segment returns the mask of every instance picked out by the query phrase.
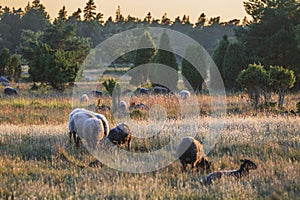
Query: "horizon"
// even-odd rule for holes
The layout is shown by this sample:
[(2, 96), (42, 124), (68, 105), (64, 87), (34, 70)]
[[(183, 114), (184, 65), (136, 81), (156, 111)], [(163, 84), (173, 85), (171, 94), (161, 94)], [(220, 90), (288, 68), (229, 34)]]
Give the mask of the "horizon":
[[(117, 0), (113, 2), (105, 2), (98, 0), (94, 0), (96, 7), (96, 12), (104, 14), (103, 20), (106, 21), (111, 16), (115, 19), (115, 13), (119, 5), (122, 13), (125, 19), (128, 15), (142, 19), (150, 12), (155, 19), (161, 19), (165, 12), (172, 21), (178, 16), (182, 19), (183, 15), (189, 16), (191, 23), (195, 23), (202, 12), (203, 14), (204, 12), (208, 20), (211, 18), (220, 16), (220, 22), (226, 22), (230, 20), (237, 19), (241, 20), (246, 16), (249, 20), (249, 16), (245, 11), (243, 4), (243, 0), (230, 0), (231, 4), (229, 6), (228, 1), (216, 0), (212, 0), (208, 2), (203, 0), (190, 0), (173, 2), (171, 6), (168, 7), (169, 1), (159, 2), (159, 0), (154, 0), (151, 2), (144, 2), (140, 0)], [(83, 1), (81, 0), (75, 0), (71, 2), (66, 0), (63, 0), (58, 3), (52, 0), (43, 0), (39, 1), (46, 7), (46, 10), (52, 20), (56, 18), (60, 9), (65, 5), (68, 17), (79, 8), (83, 10), (88, 0)], [(20, 8), (24, 9), (28, 3), (32, 4), (32, 1), (24, 0), (13, 1), (9, 0), (1, 0), (0, 6), (18, 9)], [(200, 5), (199, 10), (195, 5)]]

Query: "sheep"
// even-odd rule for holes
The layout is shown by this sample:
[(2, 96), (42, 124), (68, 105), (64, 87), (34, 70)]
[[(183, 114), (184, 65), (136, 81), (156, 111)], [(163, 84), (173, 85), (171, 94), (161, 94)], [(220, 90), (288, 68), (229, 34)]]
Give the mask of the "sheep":
[(148, 95), (149, 94), (149, 90), (145, 88), (137, 88), (134, 93), (136, 95), (142, 94), (143, 96), (143, 94)]
[(121, 146), (126, 143), (127, 143), (127, 147), (129, 151), (131, 147), (131, 141), (132, 137), (130, 133), (132, 133), (131, 132), (128, 125), (124, 123), (119, 123), (115, 128), (111, 129), (107, 137), (110, 142), (116, 145)]
[(76, 133), (78, 136), (76, 143), (79, 144), (79, 141), (83, 139), (87, 142), (88, 147), (93, 148), (95, 148), (99, 143), (99, 141), (103, 139), (104, 135), (104, 129), (102, 121), (96, 117), (96, 116), (91, 113), (87, 112), (77, 112), (79, 113), (75, 113), (73, 117)]
[(182, 138), (180, 143), (177, 148), (176, 151), (177, 156), (181, 162), (183, 171), (185, 171), (187, 166), (187, 164), (191, 164), (192, 168), (196, 167), (197, 169), (201, 168), (206, 170), (210, 170), (211, 166), (211, 163), (207, 161), (207, 159), (203, 150), (203, 148), (200, 142), (195, 139), (191, 137), (185, 137), (183, 138)]
[(127, 109), (127, 103), (124, 101), (120, 101), (119, 104), (119, 109), (122, 111), (126, 111)]
[(169, 90), (167, 88), (158, 86), (155, 86), (153, 92), (155, 94), (168, 94), (169, 92)]
[(87, 94), (83, 94), (80, 98), (80, 103), (87, 103), (89, 100), (89, 98)]
[(89, 92), (89, 95), (96, 98), (100, 98), (103, 94), (103, 92), (98, 90), (93, 90)]
[(182, 99), (186, 99), (190, 97), (191, 95), (189, 91), (187, 90), (181, 90), (179, 93), (179, 94)]
[(132, 102), (130, 105), (130, 109), (149, 109), (147, 105), (146, 107), (146, 105), (142, 103), (138, 103)]
[(242, 164), (241, 164), (239, 169), (236, 170), (220, 171), (213, 172), (207, 175), (204, 180), (204, 184), (207, 185), (211, 184), (213, 182), (218, 179), (220, 179), (223, 177), (233, 177), (237, 179), (239, 179), (243, 177), (248, 175), (250, 170), (254, 170), (257, 169), (257, 165), (253, 162), (247, 159), (241, 159)]
[(13, 95), (17, 95), (15, 96), (19, 95), (18, 91), (14, 88), (8, 86), (4, 88), (4, 94), (6, 95), (10, 95), (8, 96)]
[(77, 146), (78, 146), (80, 142), (80, 138), (78, 138), (76, 134), (76, 130), (74, 122), (74, 115), (78, 113), (88, 113), (94, 115), (97, 119), (101, 120), (104, 130), (104, 135), (107, 136), (109, 132), (109, 125), (107, 120), (105, 116), (101, 114), (93, 112), (92, 111), (80, 108), (76, 108), (70, 113), (69, 118), (68, 125), (69, 131), (70, 143), (71, 141), (72, 135), (73, 137), (75, 142)]

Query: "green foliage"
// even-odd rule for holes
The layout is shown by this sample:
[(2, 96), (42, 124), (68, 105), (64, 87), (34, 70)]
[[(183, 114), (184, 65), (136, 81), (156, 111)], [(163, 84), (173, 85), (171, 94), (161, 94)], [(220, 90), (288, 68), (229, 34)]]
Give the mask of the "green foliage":
[(0, 74), (1, 76), (5, 76), (11, 80), (13, 80), (11, 79), (17, 80), (20, 78), (22, 70), (21, 67), (21, 59), (19, 55), (15, 54), (14, 54), (11, 56), (10, 57), (9, 49), (5, 48), (6, 49), (3, 49), (0, 55)]
[(296, 78), (293, 71), (286, 69), (281, 66), (269, 66), (269, 70), (265, 70), (264, 66), (260, 64), (259, 65), (255, 64), (250, 64), (247, 69), (242, 70), (238, 76), (237, 81), (240, 84), (245, 88), (246, 88), (250, 99), (252, 99), (255, 106), (257, 106), (259, 102), (260, 95), (263, 94), (265, 95), (265, 105), (269, 99), (266, 99), (266, 93), (271, 92), (278, 93), (278, 108), (282, 108), (285, 92), (293, 87), (296, 80)]
[[(236, 35), (239, 41), (243, 43), (245, 47), (245, 53), (250, 58), (255, 58), (256, 61), (260, 61), (263, 65), (267, 66), (271, 65), (288, 66), (290, 70), (294, 71), (299, 78), (300, 72), (300, 49), (297, 45), (297, 27), (300, 22), (300, 16), (299, 1), (295, 0), (276, 1), (272, 0), (249, 0), (244, 3), (246, 12), (252, 16), (253, 21), (249, 26), (239, 29)], [(296, 84), (298, 90), (300, 87), (300, 83), (299, 80)]]
[(241, 70), (244, 69), (247, 64), (247, 60), (246, 57), (247, 57), (243, 52), (243, 46), (241, 43), (235, 42), (237, 43), (233, 43), (229, 44), (227, 49), (226, 50), (223, 61), (222, 66), (222, 71), (221, 75), (223, 76), (224, 86), (225, 84), (225, 89), (231, 91), (237, 90), (238, 86), (237, 82), (236, 81), (238, 75)]
[(30, 6), (29, 2), (27, 6), (26, 6), (24, 15), (22, 18), (22, 29), (26, 30), (27, 29), (31, 30), (35, 32), (40, 31), (44, 31), (49, 24), (50, 26), (50, 17), (48, 13), (46, 12), (45, 7), (43, 4), (41, 4), (40, 0), (34, 0)]
[(237, 82), (245, 88), (246, 88), (250, 99), (251, 99), (254, 106), (257, 106), (259, 103), (260, 97), (266, 85), (268, 85), (269, 76), (268, 76), (267, 72), (261, 64), (249, 64), (248, 68), (241, 71), (238, 76), (237, 78)]
[[(184, 59), (182, 61), (182, 74), (185, 79), (184, 84), (188, 87), (192, 87), (195, 92), (199, 92), (200, 91), (205, 78), (206, 78), (206, 68), (205, 63), (202, 62), (206, 60), (205, 59), (203, 51), (200, 47), (191, 45), (186, 48), (185, 53)], [(196, 67), (201, 70), (200, 71), (200, 72), (195, 68)], [(197, 66), (193, 66), (194, 63)], [(188, 62), (191, 61), (192, 63)]]
[(270, 66), (269, 72), (270, 74), (270, 80), (271, 84), (275, 91), (280, 91), (278, 90), (287, 91), (285, 90), (290, 89), (293, 87), (296, 80), (296, 78), (293, 71), (285, 68), (281, 66)]
[(221, 41), (218, 42), (217, 46), (214, 50), (212, 56), (212, 57), (216, 65), (221, 73), (221, 75), (223, 74), (222, 71), (223, 67), (223, 62), (225, 54), (226, 51), (229, 45), (228, 36), (226, 35), (224, 35)]
[(54, 88), (60, 90), (64, 90), (67, 83), (74, 82), (81, 63), (88, 53), (89, 47), (87, 40), (75, 36), (74, 28), (69, 25), (67, 25), (61, 20), (56, 20), (53, 24), (47, 28), (45, 34), (38, 35), (28, 31), (24, 33), (22, 45), (20, 47), (24, 57), (28, 61), (30, 78), (34, 82), (40, 82), (45, 85), (48, 84)]
[(112, 79), (105, 80), (102, 84), (105, 88), (107, 92), (108, 92), (110, 96), (113, 96), (114, 89), (118, 87), (119, 87), (117, 81), (115, 79), (111, 78)]
[[(155, 48), (156, 48), (152, 38), (149, 32), (147, 31), (145, 31), (141, 37), (140, 40), (138, 47), (135, 53), (134, 60), (134, 66), (131, 68), (134, 68), (144, 64), (151, 63), (153, 59), (156, 54), (157, 53)], [(139, 85), (147, 82), (148, 78), (148, 72), (146, 71), (139, 75), (135, 73), (133, 77), (131, 77), (131, 79), (130, 83), (134, 85)], [(146, 47), (152, 47), (150, 48), (144, 48)]]
[(177, 76), (173, 76), (175, 75), (170, 73), (171, 77), (168, 77), (168, 74), (162, 72), (165, 71), (160, 68), (161, 67), (156, 67), (154, 70), (154, 76), (156, 77), (151, 78), (150, 76), (150, 83), (152, 78), (152, 80), (157, 80), (161, 83), (166, 81), (167, 80), (168, 80), (168, 84), (174, 88), (172, 89), (177, 89), (178, 76), (178, 65), (177, 63), (175, 54), (173, 52), (172, 47), (171, 49), (169, 38), (165, 30), (161, 36), (159, 47), (155, 59), (154, 57), (154, 62), (157, 63), (164, 65), (171, 68), (175, 70), (177, 74)]
[(3, 48), (7, 48), (12, 52), (14, 52), (15, 47), (19, 44), (20, 40), (21, 30), (21, 23), (22, 23), (21, 19), (22, 13), (21, 9), (15, 10), (16, 9), (11, 10), (7, 7), (6, 7), (2, 9), (0, 5), (0, 52)]
[(293, 71), (291, 70), (286, 69), (281, 66), (270, 66), (270, 71), (269, 69), (270, 77), (270, 83), (274, 91), (278, 92), (278, 106), (280, 109), (283, 105), (284, 98), (284, 94), (286, 91), (287, 90), (293, 87), (295, 82), (296, 82), (296, 78)]

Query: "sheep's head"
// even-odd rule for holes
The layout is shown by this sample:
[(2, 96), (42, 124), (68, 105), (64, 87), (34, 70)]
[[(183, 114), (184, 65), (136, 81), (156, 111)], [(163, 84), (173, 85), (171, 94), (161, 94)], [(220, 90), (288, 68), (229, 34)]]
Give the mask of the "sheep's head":
[(257, 165), (253, 162), (247, 159), (241, 159), (240, 161), (242, 162), (241, 167), (241, 169), (248, 171), (249, 170), (253, 170), (257, 169)]
[(203, 171), (209, 172), (213, 170), (213, 166), (211, 162), (207, 160), (207, 159), (206, 157), (202, 157), (201, 160), (198, 161), (196, 165), (197, 169), (197, 170), (202, 169), (203, 169)]

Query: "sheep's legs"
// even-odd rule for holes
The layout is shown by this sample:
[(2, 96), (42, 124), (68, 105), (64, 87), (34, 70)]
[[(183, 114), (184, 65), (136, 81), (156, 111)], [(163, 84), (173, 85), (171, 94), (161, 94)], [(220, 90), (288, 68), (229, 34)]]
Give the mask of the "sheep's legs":
[(131, 138), (130, 136), (127, 142), (128, 146), (128, 151), (130, 151), (131, 147)]

